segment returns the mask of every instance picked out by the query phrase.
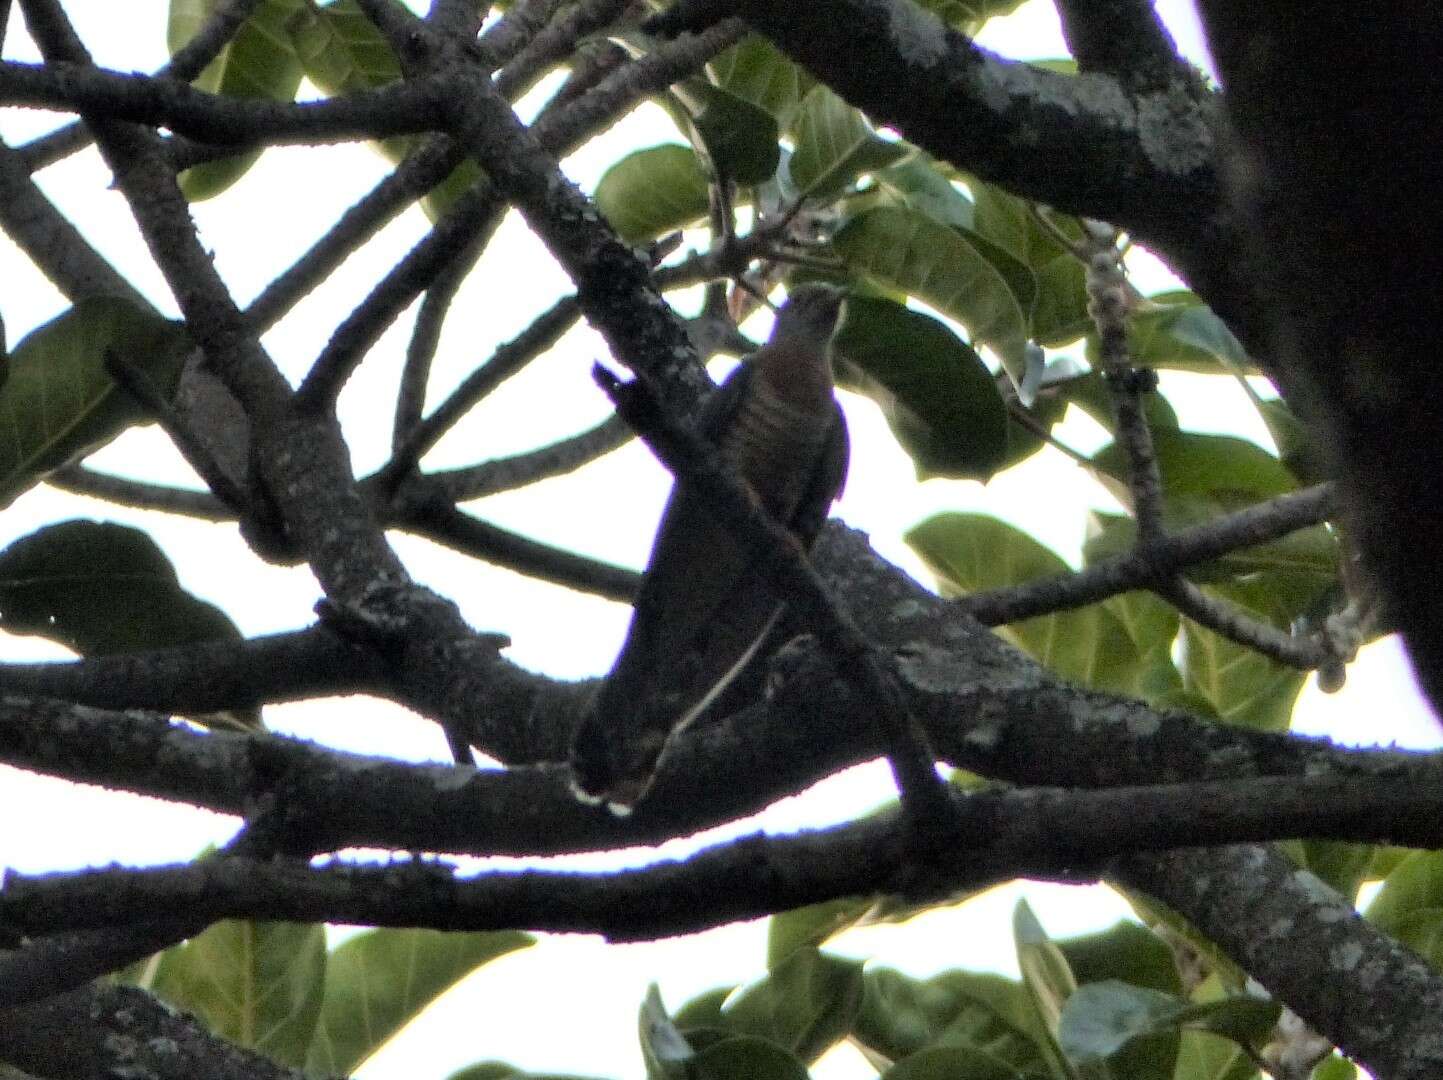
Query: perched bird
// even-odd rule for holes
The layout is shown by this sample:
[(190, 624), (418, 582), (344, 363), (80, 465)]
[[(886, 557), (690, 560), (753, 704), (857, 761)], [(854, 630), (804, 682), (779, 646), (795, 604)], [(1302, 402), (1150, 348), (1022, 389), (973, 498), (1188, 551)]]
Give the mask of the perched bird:
[[(737, 536), (683, 480), (678, 482), (664, 511), (625, 642), (613, 669), (585, 711), (570, 753), (573, 785), (579, 799), (605, 803), (616, 813), (625, 814), (648, 790), (668, 737), (700, 714), (747, 664), (782, 611), (783, 601), (759, 572), (762, 544)], [(832, 286), (809, 284), (796, 287), (778, 313), (770, 338), (732, 373), (704, 407), (700, 433), (715, 444), (724, 461), (747, 482), (768, 512), (809, 549), (844, 481), (849, 450), (845, 421), (832, 389), (830, 341), (837, 325), (843, 294)]]

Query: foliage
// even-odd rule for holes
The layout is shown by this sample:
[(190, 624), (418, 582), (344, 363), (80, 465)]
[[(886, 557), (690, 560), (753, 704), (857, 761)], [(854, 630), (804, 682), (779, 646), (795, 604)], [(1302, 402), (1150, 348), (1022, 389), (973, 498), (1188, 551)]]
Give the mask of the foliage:
[[(876, 404), (918, 479), (985, 482), (1048, 451), (1064, 418), (1086, 414), (1102, 431), (1100, 448), (1071, 455), (1118, 505), (1089, 515), (1082, 571), (1139, 550), (1140, 463), (1089, 290), (1086, 224), (938, 159), (870, 118), (759, 35), (750, 34), (653, 97), (676, 129), (665, 142), (627, 150), (598, 177), (588, 209), (683, 285), (741, 277), (726, 310), (743, 311), (750, 291), (819, 278), (845, 286), (847, 310), (833, 342), (837, 385)], [(955, 966), (921, 979), (849, 956), (837, 939), (853, 926), (915, 913), (898, 898), (844, 898), (772, 916), (763, 973), (749, 985), (719, 987), (669, 1010), (655, 991), (640, 1005), (640, 1044), (649, 1080), (801, 1080), (833, 1048), (850, 1044), (887, 1080), (1251, 1080), (1280, 1028), (1281, 1004), (1249, 993), (1238, 970), (1179, 916), (1129, 892), (1139, 918), (1083, 938), (1054, 941), (1024, 902), (1014, 914), (1017, 979)], [(344, 939), (319, 924), (226, 920), (116, 975), (201, 1020), (213, 1033), (313, 1075), (350, 1074), (431, 1002), (493, 961), (533, 942), (526, 933), (374, 928)], [(1261, 369), (1226, 323), (1191, 291), (1127, 297), (1129, 365), (1164, 373), (1139, 404), (1156, 463), (1161, 527), (1176, 534), (1297, 494), (1322, 477), (1316, 441), (1288, 403), (1258, 390)], [(0, 505), (7, 506), (131, 428), (171, 418), (197, 354), (226, 336), (196, 320), (168, 321), (131, 299), (77, 295), (66, 311), (14, 344), (0, 386)], [(1300, 668), (1173, 604), (1154, 577), (1140, 576), (1130, 589), (997, 626), (995, 634), (1065, 683), (1248, 732), (1286, 733), (1306, 676)], [(170, 559), (145, 532), (105, 521), (52, 522), (0, 551), (0, 629), (47, 638), (88, 659), (241, 641), (228, 614), (188, 592)], [(422, 60), (398, 52), (368, 3), (263, 0), (192, 85), (223, 98), (292, 103), (305, 85), (332, 100), (399, 85)], [(1322, 522), (1181, 567), (1179, 581), (1263, 632), (1302, 642), (1354, 602), (1340, 531)], [(1365, 882), (1382, 881), (1366, 918), (1443, 969), (1443, 866), (1438, 853), (1315, 839), (1286, 846), (1299, 868), (1355, 903)], [(1070, 576), (1073, 566), (1027, 531), (987, 513), (944, 510), (915, 525), (905, 537), (945, 595), (962, 599)], [(1274, 445), (1183, 427), (1173, 372), (1241, 383)], [(191, 157), (178, 182), (190, 203), (224, 197), (264, 151), (226, 146)], [(370, 527), (407, 525), (386, 515), (435, 512), (440, 486), (386, 503), (416, 471), (414, 459), (364, 482)], [(443, 227), (487, 174), (470, 159), (414, 197)], [(406, 663), (407, 637), (326, 599), (331, 628), (362, 625), (386, 665)], [(971, 33), (1016, 3), (941, 1), (923, 5), (955, 31)], [(236, 515), (250, 540), (266, 534), (277, 497), (253, 471), (239, 485), (254, 503)], [(179, 51), (218, 10), (213, 0), (174, 0), (167, 39)], [(417, 132), (374, 142), (389, 161), (411, 163), (432, 135)], [(628, 23), (596, 31), (643, 58), (659, 45)], [(259, 709), (193, 717), (206, 725), (264, 731)], [(505, 1064), (480, 1060), (454, 1080), (529, 1076)], [(1351, 1065), (1329, 1054), (1312, 1075), (1321, 1080), (1352, 1076)], [(681, 232), (710, 246), (712, 262), (677, 250)], [(436, 272), (422, 307), (447, 303), (445, 275)], [(266, 557), (292, 558), (285, 526)], [(339, 329), (331, 346), (365, 352)], [(500, 355), (479, 382), (507, 375)], [(417, 431), (397, 421), (397, 450)], [(424, 385), (428, 355), (407, 368)], [(442, 261), (464, 270), (461, 243)], [(162, 406), (136, 400), (142, 384)], [(531, 480), (565, 470), (542, 464)]]

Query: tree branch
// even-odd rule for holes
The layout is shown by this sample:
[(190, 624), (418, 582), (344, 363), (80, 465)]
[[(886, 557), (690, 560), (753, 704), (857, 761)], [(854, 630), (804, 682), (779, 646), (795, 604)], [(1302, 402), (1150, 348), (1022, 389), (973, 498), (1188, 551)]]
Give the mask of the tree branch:
[(1312, 1026), (1378, 1077), (1422, 1079), (1439, 1076), (1443, 1063), (1443, 986), (1436, 971), (1414, 953), (1361, 919), (1350, 903), (1277, 852), (1255, 847), (1224, 847), (1128, 857), (1117, 868), (1124, 882), (1159, 899), (1192, 922)]
[(971, 594), (954, 601), (964, 611), (990, 627), (1062, 610), (1075, 609), (1136, 588), (1149, 588), (1177, 571), (1239, 550), (1273, 541), (1297, 530), (1325, 521), (1336, 513), (1336, 494), (1331, 482), (1287, 494), (1168, 536), (1146, 549), (1139, 549), (1100, 561), (1076, 573)]
[(63, 110), (166, 128), (208, 145), (235, 146), (307, 144), (380, 138), (435, 130), (435, 86), (424, 83), (398, 83), (312, 102), (299, 103), (213, 94), (202, 91), (177, 78), (128, 74), (101, 69), (82, 62), (49, 59), (43, 66), (0, 61), (0, 105)]
[(323, 627), (241, 641), (212, 641), (142, 653), (92, 657), (76, 661), (27, 664), (0, 664), (0, 693), (39, 695), (97, 707), (149, 709), (191, 715), (339, 694), (362, 693), (384, 694), (389, 686), (388, 671), (376, 654), (348, 643)]
[[(226, 0), (210, 14), (206, 21), (158, 72), (157, 76), (190, 82), (226, 47), (259, 4), (261, 0)], [(32, 172), (40, 170), (89, 145), (92, 136), (82, 122), (74, 122), (18, 148), (18, 152)]]
[(60, 490), (113, 502), (121, 505), (178, 514), (213, 521), (236, 521), (236, 513), (210, 493), (149, 483), (99, 472), (76, 463), (60, 469), (44, 478), (47, 484)]
[[(418, 767), (329, 751), (275, 736), (200, 733), (153, 718), (16, 698), (0, 701), (0, 758), (23, 768), (192, 803), (225, 813), (242, 813), (269, 794), (312, 825), (314, 851), (363, 846), (488, 854), (543, 854), (653, 843), (749, 814), (840, 769), (876, 757), (881, 749), (873, 710), (841, 684), (827, 659), (813, 650), (791, 669), (777, 694), (724, 720), (698, 723), (675, 737), (650, 795), (625, 822), (575, 802), (560, 764), (470, 774), (440, 767)], [(895, 675), (940, 757), (948, 763), (1015, 784), (1084, 788), (1267, 776), (1335, 775), (1392, 777), (1398, 782), (1443, 785), (1443, 756), (1335, 747), (1325, 740), (1236, 729), (1063, 684), (898, 571), (878, 561), (863, 539), (832, 525), (816, 555), (829, 587), (846, 594), (868, 637), (897, 656)], [(459, 669), (449, 684), (429, 686), (419, 677), (400, 678), (389, 694), (424, 713), (467, 724), (475, 744), (510, 762), (564, 760), (587, 684), (558, 684), (496, 660)]]
[[(1111, 859), (1138, 853), (1245, 839), (1277, 839), (1312, 835), (1429, 847), (1443, 845), (1443, 790), (1434, 784), (1400, 785), (1390, 778), (1300, 777), (1088, 791), (1043, 789), (952, 794), (948, 828), (920, 862), (906, 818), (893, 810), (842, 826), (775, 837), (758, 834), (713, 845), (685, 858), (602, 874), (551, 870), (490, 871), (459, 879), (453, 868), (430, 860), (316, 868), (302, 862), (264, 862), (233, 856), (153, 869), (103, 869), (30, 876), (7, 872), (0, 898), (0, 920), (29, 934), (103, 928), (161, 910), (183, 909), (200, 917), (421, 926), (444, 930), (524, 929), (603, 934), (612, 940), (650, 939), (690, 932), (846, 896), (898, 894), (913, 902), (936, 901), (1019, 877), (1092, 881)], [(1443, 989), (1443, 977), (1432, 974), (1429, 983)]]
[(399, 523), (405, 530), (457, 551), (544, 581), (629, 604), (639, 586), (641, 575), (634, 571), (581, 556), (571, 551), (535, 541), (464, 513), (450, 504), (444, 497), (415, 503)]
[(425, 482), (438, 486), (453, 501), (475, 499), (525, 486), (550, 478), (567, 474), (605, 454), (625, 445), (634, 437), (632, 430), (619, 416), (614, 414), (588, 430), (541, 448), (508, 457), (490, 460), (468, 468), (440, 471), (426, 475)]
[(174, 1012), (144, 992), (132, 988), (99, 984), (27, 1007), (0, 1011), (0, 1058), (36, 1076), (66, 1080), (104, 1080), (118, 1076), (203, 1076), (211, 1080), (304, 1080), (306, 1073), (279, 1065), (256, 1051), (243, 1049), (210, 1034), (195, 1018)]

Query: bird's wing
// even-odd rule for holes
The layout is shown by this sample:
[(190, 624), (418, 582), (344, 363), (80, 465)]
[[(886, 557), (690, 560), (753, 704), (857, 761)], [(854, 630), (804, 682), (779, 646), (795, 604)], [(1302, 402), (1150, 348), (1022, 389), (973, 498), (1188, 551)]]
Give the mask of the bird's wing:
[[(720, 681), (778, 605), (773, 594), (750, 579), (758, 544), (740, 538), (715, 515), (707, 501), (682, 483), (677, 483), (666, 506), (638, 596), (627, 638), (599, 705), (668, 715), (668, 720), (678, 720), (714, 681)], [(754, 371), (745, 363), (736, 369), (707, 403), (697, 425), (701, 434), (716, 442), (745, 398)]]
[(833, 416), (826, 443), (817, 461), (804, 493), (787, 524), (805, 548), (810, 549), (829, 513), (831, 505), (839, 495), (846, 481), (850, 452), (849, 432), (840, 406), (834, 399), (832, 403)]

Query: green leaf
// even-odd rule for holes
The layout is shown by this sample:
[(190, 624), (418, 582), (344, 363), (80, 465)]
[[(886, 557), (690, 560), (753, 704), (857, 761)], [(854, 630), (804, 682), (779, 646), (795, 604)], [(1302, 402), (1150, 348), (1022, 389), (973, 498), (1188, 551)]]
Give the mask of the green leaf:
[(1014, 909), (1013, 934), (1022, 979), (1038, 1014), (1046, 1037), (1043, 1046), (1044, 1055), (1055, 1076), (1066, 1077), (1076, 1074), (1090, 1078), (1107, 1075), (1086, 1065), (1074, 1070), (1069, 1067), (1058, 1042), (1059, 1022), (1065, 1002), (1077, 991), (1077, 983), (1063, 953), (1049, 937), (1025, 900), (1020, 900)]
[(767, 111), (775, 120), (779, 129), (790, 129), (794, 115), (802, 100), (817, 82), (805, 70), (789, 59), (765, 38), (755, 34), (749, 34), (735, 45), (721, 53), (707, 65), (708, 72), (718, 87)]
[[(0, 627), (12, 634), (41, 636), (84, 656), (116, 655), (207, 641), (238, 641), (242, 636), (225, 612), (181, 589), (172, 563), (145, 532), (125, 526), (76, 519), (44, 527), (0, 550)], [(259, 708), (232, 709), (190, 717), (205, 726), (257, 730), (264, 728)]]
[(1062, 254), (1034, 268), (1037, 281), (1037, 292), (1031, 315), (1031, 331), (1033, 339), (1044, 348), (1059, 348), (1083, 337), (1094, 325), (1087, 309), (1088, 302), (1085, 285), (1085, 271), (1081, 263), (1069, 254)]
[[(1304, 673), (1274, 662), (1248, 647), (1237, 644), (1184, 619), (1183, 630), (1184, 688), (1206, 697), (1224, 723), (1261, 730), (1282, 731), (1290, 724), (1294, 705), (1305, 681)], [(1268, 579), (1234, 582), (1210, 588), (1258, 619), (1284, 629), (1290, 617), (1284, 598)]]
[[(756, 185), (774, 177), (780, 162), (779, 130), (776, 120), (766, 109), (700, 78), (692, 78), (676, 84), (662, 101), (697, 150), (710, 161), (716, 174), (740, 185)], [(681, 103), (682, 109), (671, 106), (668, 99)]]
[(853, 1029), (853, 1038), (875, 1053), (894, 1061), (906, 1060), (929, 1047), (943, 1045), (969, 1048), (1026, 1075), (1045, 1072), (1047, 1067), (1038, 1043), (1040, 1032), (1028, 993), (1020, 983), (995, 975), (958, 971), (947, 971), (922, 981), (885, 968), (866, 971), (862, 1006)]
[[(1072, 1060), (1091, 1060), (1112, 1056), (1113, 1072), (1143, 1078), (1173, 1073), (1171, 1054), (1164, 1070), (1147, 1066), (1127, 1072), (1118, 1070), (1125, 1043), (1137, 1047), (1139, 1041), (1162, 1033), (1173, 1034), (1186, 1030), (1225, 1037), (1239, 1046), (1258, 1046), (1271, 1035), (1282, 1009), (1277, 1003), (1243, 996), (1193, 1004), (1157, 992), (1119, 982), (1107, 982), (1084, 985), (1064, 1009), (1062, 1040)], [(1223, 1058), (1224, 1068), (1233, 1069), (1232, 1058)]]
[(986, 245), (980, 238), (946, 226), (921, 211), (892, 206), (877, 206), (851, 218), (834, 237), (834, 249), (854, 271), (914, 296), (967, 327), (975, 344), (992, 347), (1014, 378), (1020, 378), (1027, 339), (1027, 314), (1034, 296), (1030, 289), (1020, 296), (1030, 272), (1020, 263), (1007, 268), (1007, 257)]
[[(1029, 202), (995, 186), (968, 176), (966, 181), (976, 207), (974, 228), (977, 233), (1013, 254), (1019, 261), (1034, 267), (1046, 264), (1066, 252), (1053, 236), (1039, 224)], [(1082, 237), (1081, 229), (1075, 218), (1059, 214), (1056, 218), (1059, 229), (1076, 239)]]
[(527, 1072), (509, 1064), (500, 1062), (480, 1062), (463, 1068), (451, 1074), (446, 1080), (595, 1080), (592, 1078), (571, 1074), (541, 1074)]
[(1380, 929), (1417, 951), (1436, 968), (1443, 969), (1443, 852), (1418, 851), (1401, 861), (1388, 876), (1365, 912), (1366, 918)]
[(818, 199), (834, 196), (864, 173), (875, 172), (896, 161), (907, 152), (903, 145), (880, 138), (860, 112), (823, 84), (811, 89), (803, 101), (794, 126), (795, 149), (788, 162), (791, 179), (799, 192)]
[(736, 986), (722, 986), (705, 992), (693, 998), (676, 1010), (671, 1018), (678, 1029), (684, 1032), (702, 1028), (715, 1029), (724, 1028), (723, 1005), (737, 988)]
[(1186, 1008), (1181, 1017), (1182, 1022), (1190, 1028), (1225, 1037), (1241, 1045), (1256, 1046), (1270, 1037), (1281, 1014), (1282, 1006), (1274, 1001), (1240, 994), (1216, 1000), (1194, 1003)]
[(326, 974), (325, 934), (323, 925), (228, 920), (216, 923), (183, 946), (165, 952), (152, 991), (171, 1006), (197, 1014), (212, 1033), (242, 1046), (260, 1051), (283, 1065), (300, 1066), (304, 1061), (320, 1013)]
[(820, 946), (833, 936), (855, 925), (876, 906), (875, 897), (841, 898), (773, 915), (768, 923), (767, 969), (771, 971), (776, 969), (793, 953), (800, 949)]
[[(1129, 342), (1134, 366), (1167, 368), (1213, 374), (1223, 371), (1256, 375), (1257, 369), (1230, 330), (1199, 298), (1188, 292), (1176, 292), (1149, 297), (1156, 307), (1136, 314), (1129, 321)], [(1096, 367), (1100, 348), (1095, 333), (1087, 339), (1087, 357)]]
[(1263, 419), (1284, 463), (1292, 473), (1305, 483), (1321, 482), (1329, 478), (1330, 472), (1324, 457), (1309, 433), (1285, 402), (1278, 398), (1265, 400), (1260, 398), (1255, 401), (1256, 408)]
[(1365, 880), (1374, 881), (1384, 880), (1406, 860), (1415, 854), (1415, 849), (1386, 845), (1374, 847), (1374, 853), (1365, 875)]
[(899, 442), (914, 460), (919, 479), (940, 476), (986, 480), (1002, 466), (1007, 447), (1007, 413), (993, 378), (975, 352), (939, 321), (886, 299), (849, 298), (844, 321), (834, 340), (841, 385), (872, 398), (878, 404)]
[(920, 6), (934, 13), (945, 22), (969, 36), (975, 35), (990, 17), (1008, 14), (1020, 7), (1023, 0), (920, 0)]
[(1199, 694), (1208, 701), (1222, 723), (1264, 731), (1285, 731), (1291, 722), (1293, 708), (1305, 680), (1304, 674), (1270, 661), (1251, 649), (1233, 642), (1186, 620), (1183, 626), (1185, 688)]
[(1103, 618), (1098, 632), (1108, 637), (1109, 647), (1106, 654), (1115, 663), (1100, 669), (1102, 680), (1112, 690), (1145, 700), (1156, 705), (1171, 699), (1182, 690), (1183, 679), (1173, 660), (1172, 654), (1181, 621), (1175, 608), (1150, 593), (1136, 591), (1108, 597), (1101, 605), (1111, 619)]
[(1082, 985), (1067, 998), (1060, 1015), (1058, 1043), (1068, 1060), (1078, 1064), (1104, 1061), (1116, 1053), (1132, 1040), (1176, 1029), (1179, 1014), (1186, 1004), (1172, 995), (1114, 980)]
[[(293, 101), (304, 71), (291, 43), (290, 23), (303, 9), (305, 0), (263, 0), (224, 48), (195, 81), (201, 88), (226, 96), (288, 102)], [(215, 197), (240, 178), (261, 155), (260, 148), (186, 169), (178, 178), (183, 192), (191, 202)], [(221, 4), (221, 0), (172, 0), (167, 36), (170, 51), (174, 54)]]
[(452, 933), (423, 929), (374, 929), (348, 939), (331, 953), (327, 967), (324, 1002), (306, 1061), (307, 1072), (346, 1076), (440, 995), (476, 969), (505, 954), (532, 944), (535, 938), (516, 931)]
[[(1059, 1025), (1059, 1044), (1071, 1062), (1084, 1064), (1112, 1058), (1128, 1044), (1142, 1038), (1180, 1031), (1185, 1025), (1252, 1045), (1266, 1038), (1276, 1024), (1281, 1009), (1278, 1003), (1243, 997), (1193, 1004), (1169, 994), (1115, 980), (1084, 984), (1066, 1002)], [(1149, 1071), (1134, 1071), (1131, 1075), (1142, 1077), (1172, 1074), (1175, 1051)]]
[(935, 162), (920, 151), (914, 151), (908, 158), (877, 172), (874, 177), (879, 190), (885, 193), (892, 204), (924, 213), (944, 225), (971, 229), (974, 222), (974, 206), (968, 195), (951, 182)]
[(807, 1068), (801, 1060), (776, 1044), (755, 1036), (741, 1035), (724, 1039), (701, 1050), (692, 1061), (687, 1080), (808, 1080)]
[(1028, 1080), (1040, 1074), (1023, 1071), (975, 1047), (942, 1045), (926, 1048), (899, 1062), (882, 1074), (881, 1080)]
[(481, 1062), (466, 1067), (451, 1074), (448, 1080), (511, 1080), (515, 1078), (525, 1077), (525, 1073), (513, 1066), (498, 1062)]
[(1284, 842), (1280, 845), (1300, 867), (1312, 873), (1351, 902), (1355, 902), (1360, 887), (1367, 878), (1371, 864), (1380, 849), (1374, 845), (1318, 839)]
[[(289, 21), (292, 46), (307, 78), (329, 97), (383, 87), (402, 78), (400, 65), (386, 40), (353, 0), (332, 0), (323, 5), (306, 2), (303, 10)], [(462, 162), (424, 197), (421, 205), (430, 220), (435, 221), (483, 175), (478, 165), (469, 159)], [(407, 134), (373, 142), (375, 149), (392, 162), (401, 162), (425, 136)]]
[(145, 532), (127, 526), (75, 519), (46, 527), (18, 540), (0, 552), (0, 625), (9, 633), (40, 635), (85, 656), (110, 655), (209, 640), (240, 640), (239, 631), (221, 610), (184, 592), (167, 557)]
[(665, 144), (633, 152), (612, 165), (599, 181), (594, 196), (595, 203), (622, 239), (629, 243), (647, 240), (684, 227), (704, 217), (708, 209), (708, 181), (696, 154), (689, 148), (673, 144)]
[(1009, 468), (1023, 461), (1042, 448), (1044, 442), (1039, 432), (1050, 432), (1054, 425), (1063, 419), (1068, 405), (1065, 397), (1052, 388), (1044, 387), (1031, 406), (1024, 407), (1019, 404), (1015, 407), (1028, 415), (1033, 423), (1025, 425), (1009, 410), (1008, 439), (1003, 468)]
[[(1296, 490), (1299, 484), (1281, 461), (1251, 441), (1231, 436), (1198, 433), (1162, 428), (1153, 432), (1154, 446), (1165, 493), (1172, 496), (1204, 496), (1221, 509), (1233, 510)], [(1126, 477), (1129, 471), (1125, 450), (1114, 442), (1101, 449), (1093, 458), (1096, 465), (1112, 477)]]
[(1173, 995), (1179, 994), (1182, 988), (1172, 950), (1156, 933), (1132, 920), (1120, 920), (1108, 929), (1063, 940), (1057, 943), (1079, 984), (1115, 980)]
[[(1094, 371), (1068, 380), (1057, 387), (1058, 392), (1066, 401), (1077, 406), (1109, 432), (1116, 432), (1115, 397), (1101, 373)], [(1159, 393), (1144, 395), (1144, 411), (1150, 430), (1155, 434), (1161, 430), (1177, 431), (1179, 424), (1176, 413), (1165, 396)], [(1108, 461), (1109, 470), (1121, 470), (1121, 475), (1127, 475), (1122, 465)]]
[[(1173, 684), (1163, 665), (1171, 660), (1163, 655), (1164, 642), (1132, 639), (1142, 625), (1164, 626), (1151, 612), (1144, 613), (1145, 601), (1137, 601), (1138, 611), (1130, 611), (1119, 604), (1090, 606), (1024, 620), (996, 628), (996, 632), (1058, 674), (1085, 685), (1116, 690), (1137, 690), (1156, 683), (1162, 690)], [(905, 540), (937, 576), (944, 595), (960, 595), (1068, 574), (1068, 564), (1029, 535), (994, 518), (979, 514), (943, 513), (926, 520), (905, 534)], [(1115, 610), (1134, 620), (1131, 627), (1120, 622)]]
[(151, 418), (142, 405), (123, 391), (106, 373), (106, 352), (146, 377), (162, 397), (174, 395), (188, 341), (180, 326), (117, 298), (99, 297), (84, 300), (20, 340), (8, 359), (8, 377), (0, 391), (0, 509), (51, 472), (97, 449), (131, 426), (150, 422)]
[(305, 75), (326, 95), (337, 95), (382, 87), (401, 78), (400, 65), (386, 40), (353, 0), (334, 0), (315, 7), (307, 6), (305, 15), (292, 22), (292, 47), (303, 66)]
[(1172, 1080), (1256, 1080), (1259, 1076), (1257, 1068), (1245, 1052), (1230, 1040), (1203, 1032), (1183, 1031), (1180, 1037), (1178, 1058)]
[(862, 963), (825, 954), (814, 948), (802, 948), (795, 950), (764, 979), (741, 990), (723, 1009), (723, 1018), (729, 1030), (762, 1037), (794, 1053), (808, 1063), (814, 1061), (851, 1030), (863, 997)]
[(649, 1080), (688, 1080), (696, 1054), (692, 1045), (667, 1013), (657, 985), (653, 983), (649, 986), (639, 1013), (639, 1040)]
[[(1041, 223), (1028, 201), (971, 177), (966, 180), (975, 204), (974, 231), (1028, 267), (1036, 278), (1036, 294), (1028, 313), (1031, 338), (1044, 347), (1056, 347), (1081, 338), (1093, 327), (1087, 309), (1084, 266)], [(1077, 218), (1054, 213), (1050, 219), (1061, 232), (1075, 240), (1083, 235)]]
[(1345, 1058), (1336, 1055), (1325, 1060), (1316, 1067), (1312, 1076), (1312, 1080), (1356, 1080), (1358, 1073), (1356, 1066)]

